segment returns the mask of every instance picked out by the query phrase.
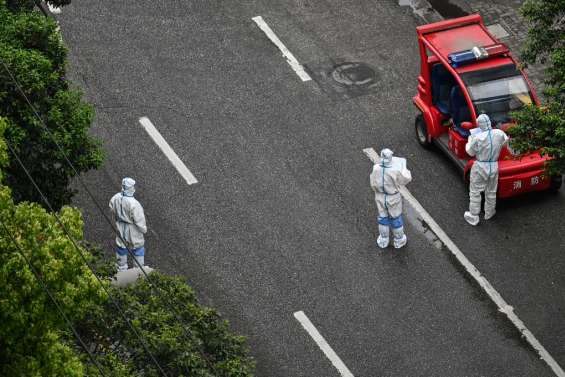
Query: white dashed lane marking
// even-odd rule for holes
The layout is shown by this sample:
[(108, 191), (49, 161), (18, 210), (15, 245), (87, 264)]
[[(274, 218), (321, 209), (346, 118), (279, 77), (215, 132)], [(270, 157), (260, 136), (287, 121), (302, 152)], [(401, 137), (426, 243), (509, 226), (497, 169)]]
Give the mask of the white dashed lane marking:
[(310, 81), (311, 77), (306, 72), (303, 67), (294, 56), (286, 47), (280, 40), (264, 20), (261, 16), (251, 18), (267, 36), (280, 50), (286, 58), (288, 63), (301, 79), (303, 81)]
[(340, 373), (342, 377), (354, 377), (347, 367), (319, 332), (311, 322), (302, 310), (294, 313), (294, 316), (313, 339), (326, 356)]
[(197, 183), (198, 181), (190, 171), (180, 159), (178, 156), (161, 135), (152, 123), (147, 117), (142, 117), (138, 120), (148, 134), (161, 150), (172, 164), (178, 172), (185, 180), (187, 184), (191, 185)]

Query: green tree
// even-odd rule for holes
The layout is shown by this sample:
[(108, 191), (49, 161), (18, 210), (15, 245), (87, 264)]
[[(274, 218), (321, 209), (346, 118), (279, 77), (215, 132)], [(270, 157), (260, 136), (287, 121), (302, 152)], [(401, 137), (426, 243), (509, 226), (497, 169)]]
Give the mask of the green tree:
[(526, 64), (532, 64), (536, 62), (546, 64), (545, 77), (546, 88), (544, 92), (547, 100), (546, 106), (542, 107), (528, 106), (513, 115), (518, 125), (509, 130), (514, 148), (523, 151), (530, 151), (541, 150), (543, 154), (549, 155), (554, 158), (547, 166), (549, 174), (565, 173), (565, 0), (526, 0), (521, 8), (521, 12), (530, 25), (528, 36), (523, 52), (522, 57)]
[[(227, 321), (221, 319), (215, 310), (199, 305), (192, 289), (180, 279), (153, 272), (150, 279), (164, 292), (155, 295), (155, 290), (144, 278), (126, 288), (112, 288), (112, 296), (116, 298), (131, 320), (136, 329), (148, 343), (150, 348), (161, 365), (170, 376), (201, 377), (251, 377), (254, 369), (254, 362), (248, 353), (244, 338), (230, 334)], [(141, 344), (133, 335), (129, 327), (116, 311), (115, 307), (108, 302), (104, 309), (91, 312), (80, 325), (81, 331), (89, 340), (102, 339), (96, 351), (103, 354), (111, 352), (121, 360), (122, 365), (126, 365), (133, 370), (141, 371), (142, 376), (159, 376), (157, 369), (143, 349)], [(101, 321), (109, 323), (109, 327), (105, 328), (95, 325)], [(172, 311), (169, 302), (175, 303), (176, 315)], [(182, 328), (185, 323), (187, 328)]]
[[(54, 216), (38, 205), (27, 203), (14, 204), (8, 187), (0, 185), (0, 240), (0, 351), (0, 376), (83, 376), (85, 368), (81, 360), (85, 357), (80, 353), (74, 340), (68, 341), (70, 333), (64, 320), (44, 290), (20, 253), (20, 248), (39, 273), (49, 290), (57, 300), (65, 314), (73, 321), (79, 321), (102, 304), (106, 299), (99, 283), (83, 261), (74, 246), (68, 238)], [(83, 225), (80, 211), (65, 206), (58, 214), (65, 228), (78, 240), (82, 239)], [(8, 162), (5, 143), (0, 138), (0, 171)], [(9, 127), (6, 121), (0, 117), (0, 136)], [(14, 244), (12, 237), (16, 240), (18, 247)], [(6, 234), (5, 226), (11, 234)], [(89, 253), (83, 250), (88, 258)]]
[[(15, 11), (8, 9), (5, 0), (0, 0), (0, 116), (7, 118), (8, 126), (5, 135), (6, 139), (14, 148), (55, 209), (69, 203), (74, 192), (69, 186), (71, 179), (77, 174), (65, 160), (66, 155), (79, 174), (98, 167), (102, 164), (103, 155), (98, 142), (87, 134), (94, 115), (93, 107), (82, 101), (80, 92), (70, 87), (65, 78), (65, 69), (67, 52), (55, 22), (37, 12), (26, 11), (24, 5)], [(30, 183), (25, 173), (14, 159), (10, 159), (6, 172), (6, 181), (16, 202), (31, 201), (44, 205), (38, 193)], [(42, 123), (36, 116), (12, 79), (17, 81), (50, 132), (46, 132)]]

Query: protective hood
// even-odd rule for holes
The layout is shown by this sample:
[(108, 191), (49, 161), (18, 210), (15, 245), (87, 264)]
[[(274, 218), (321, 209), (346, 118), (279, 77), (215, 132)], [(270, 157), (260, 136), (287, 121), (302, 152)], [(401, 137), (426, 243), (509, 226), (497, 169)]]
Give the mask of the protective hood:
[(477, 117), (477, 122), (479, 127), (482, 131), (486, 131), (490, 129), (491, 129), (491, 122), (489, 117), (486, 114), (482, 114)]
[(390, 149), (386, 148), (382, 150), (380, 154), (381, 160), (381, 164), (386, 167), (390, 167), (392, 165), (392, 161), (393, 153)]
[(127, 177), (122, 180), (122, 194), (125, 196), (133, 196), (135, 192), (135, 187), (134, 187), (136, 183), (132, 178)]

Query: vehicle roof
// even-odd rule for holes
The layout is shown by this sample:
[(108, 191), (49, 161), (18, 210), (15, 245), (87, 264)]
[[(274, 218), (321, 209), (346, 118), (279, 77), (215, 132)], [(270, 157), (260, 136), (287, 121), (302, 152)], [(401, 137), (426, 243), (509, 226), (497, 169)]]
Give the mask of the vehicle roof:
[(486, 46), (498, 43), (494, 38), (490, 36), (480, 23), (474, 23), (438, 31), (423, 34), (422, 37), (440, 53), (445, 60), (447, 60), (449, 54), (466, 50), (468, 50), (476, 46)]

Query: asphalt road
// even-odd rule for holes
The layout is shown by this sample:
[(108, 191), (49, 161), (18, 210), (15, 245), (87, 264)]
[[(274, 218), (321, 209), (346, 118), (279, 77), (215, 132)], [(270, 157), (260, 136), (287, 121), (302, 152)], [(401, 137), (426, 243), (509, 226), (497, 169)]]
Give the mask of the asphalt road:
[[(565, 365), (565, 306), (562, 268), (564, 193), (524, 197), (500, 204), (496, 218), (475, 228), (468, 227), (462, 216), (469, 200), (457, 170), (438, 152), (421, 150), (414, 137), (412, 98), (419, 66), (414, 17), (394, 1), (189, 1), (162, 1), (110, 2), (75, 2), (57, 16), (70, 51), (70, 76), (96, 107), (97, 118), (92, 132), (102, 140), (107, 154), (105, 167), (84, 177), (103, 206), (118, 189), (123, 175), (138, 180), (137, 196), (146, 209), (149, 228), (146, 263), (161, 270), (183, 276), (195, 287), (203, 303), (217, 308), (237, 332), (247, 336), (258, 365), (257, 376), (340, 376), (334, 367), (292, 314), (303, 310), (354, 376), (552, 376), (550, 369), (519, 339), (516, 332), (444, 251), (436, 249), (412, 224), (406, 225), (410, 243), (402, 250), (376, 250), (375, 205), (368, 184), (369, 164), (361, 149), (390, 147), (397, 155), (406, 157), (414, 178), (408, 189), (503, 296), (551, 354)], [(368, 93), (349, 93), (333, 83), (328, 70), (343, 62), (365, 62), (376, 71), (376, 86)], [(189, 187), (137, 122), (146, 115), (200, 182)], [(84, 209), (87, 237), (104, 245), (111, 252), (113, 235), (83, 191), (75, 202)], [(277, 49), (251, 19), (261, 15), (287, 47), (315, 78), (303, 83)]]

